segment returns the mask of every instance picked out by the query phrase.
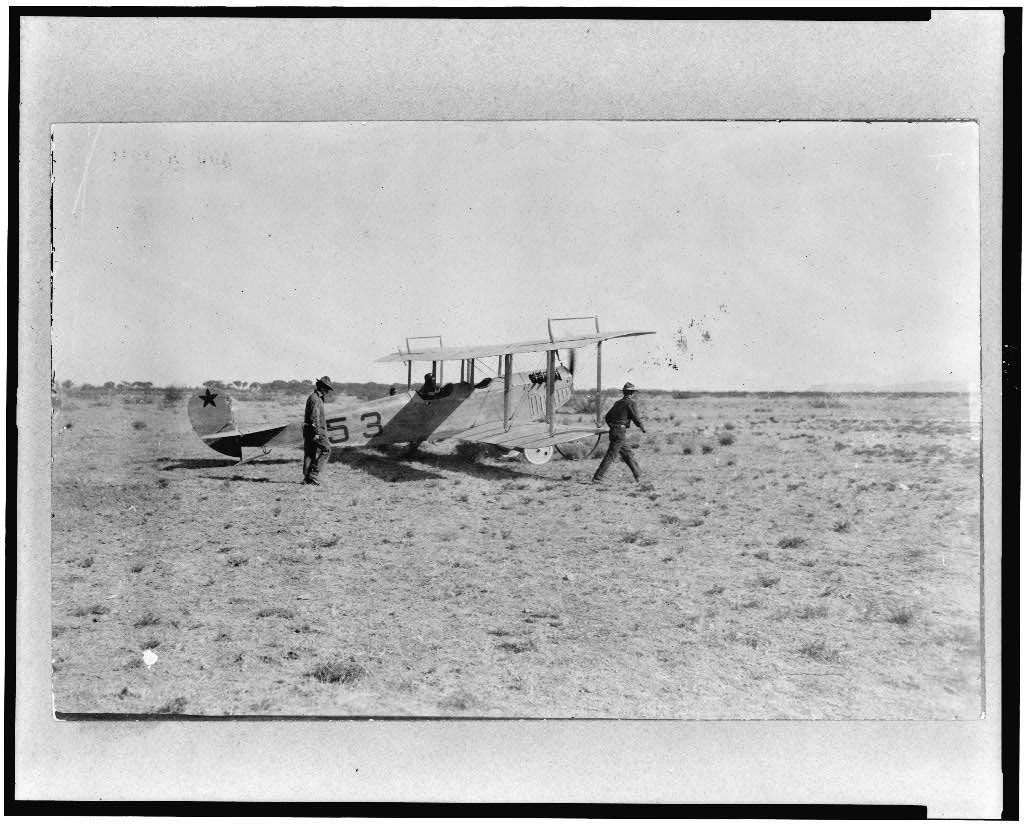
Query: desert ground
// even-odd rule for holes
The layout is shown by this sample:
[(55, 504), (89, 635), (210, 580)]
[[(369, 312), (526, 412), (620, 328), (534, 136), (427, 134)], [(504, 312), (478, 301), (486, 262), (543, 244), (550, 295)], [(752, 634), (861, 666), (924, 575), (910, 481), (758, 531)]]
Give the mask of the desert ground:
[[(405, 460), (399, 450), (335, 453), (321, 489), (300, 485), (301, 451), (289, 448), (240, 466), (209, 450), (192, 433), (183, 399), (113, 393), (66, 395), (52, 431), (52, 660), (55, 709), (64, 713), (224, 715), (567, 717), (706, 719), (971, 719), (982, 712), (980, 582), (980, 443), (969, 423), (966, 395), (639, 395), (648, 435), (632, 431), (645, 477), (638, 486), (620, 462), (602, 487), (587, 485), (600, 455), (533, 466), (442, 441)], [(301, 415), (303, 396), (237, 404), (239, 424), (292, 420)]]

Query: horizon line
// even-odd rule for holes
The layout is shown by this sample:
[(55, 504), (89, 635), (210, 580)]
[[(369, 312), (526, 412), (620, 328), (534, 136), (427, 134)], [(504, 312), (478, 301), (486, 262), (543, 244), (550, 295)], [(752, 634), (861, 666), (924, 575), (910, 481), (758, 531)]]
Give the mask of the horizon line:
[[(703, 395), (726, 394), (887, 394), (892, 393), (915, 394), (970, 394), (973, 389), (970, 381), (938, 380), (926, 380), (899, 384), (882, 385), (865, 383), (861, 384), (814, 385), (803, 388), (762, 388), (758, 389), (730, 388), (715, 389), (701, 388), (676, 389), (661, 387), (640, 387), (638, 393)], [(54, 386), (61, 390), (108, 391), (147, 391), (188, 390), (211, 386), (217, 386), (228, 391), (234, 390), (241, 394), (250, 393), (254, 384), (262, 390), (275, 383), (287, 383), (313, 387), (316, 379), (274, 379), (270, 381), (243, 382), (243, 386), (239, 387), (232, 382), (211, 381), (185, 384), (181, 383), (158, 384), (144, 381), (129, 382), (125, 381), (96, 384), (89, 382), (72, 382), (71, 387), (64, 387), (62, 382), (56, 382)], [(396, 387), (401, 391), (401, 382), (385, 382), (373, 380), (358, 381), (334, 381), (336, 387), (375, 385), (387, 388)], [(574, 386), (572, 391), (582, 393), (595, 392), (598, 388)], [(601, 387), (601, 393), (619, 392), (620, 388), (616, 386)], [(935, 384), (934, 389), (922, 385)], [(105, 386), (111, 383), (115, 386)]]

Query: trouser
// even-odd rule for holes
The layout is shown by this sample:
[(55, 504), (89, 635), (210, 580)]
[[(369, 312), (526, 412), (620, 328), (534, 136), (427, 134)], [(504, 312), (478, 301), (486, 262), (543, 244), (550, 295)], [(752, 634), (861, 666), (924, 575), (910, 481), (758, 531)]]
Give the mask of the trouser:
[(611, 427), (609, 435), (609, 447), (594, 476), (594, 480), (601, 480), (610, 466), (618, 456), (629, 468), (638, 482), (640, 477), (640, 469), (633, 455), (632, 449), (626, 444), (625, 439), (626, 427)]
[(320, 472), (322, 465), (327, 463), (331, 452), (329, 442), (324, 438), (318, 438), (315, 433), (307, 431), (304, 435), (303, 481), (316, 479)]

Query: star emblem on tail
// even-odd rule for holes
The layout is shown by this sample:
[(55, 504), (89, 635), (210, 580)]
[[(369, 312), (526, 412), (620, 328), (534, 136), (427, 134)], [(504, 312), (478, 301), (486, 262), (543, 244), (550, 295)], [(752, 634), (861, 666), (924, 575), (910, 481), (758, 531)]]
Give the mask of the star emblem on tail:
[(217, 397), (217, 394), (211, 392), (207, 387), (205, 393), (199, 396), (203, 401), (203, 406), (204, 408), (210, 405), (216, 407), (216, 403), (214, 399)]

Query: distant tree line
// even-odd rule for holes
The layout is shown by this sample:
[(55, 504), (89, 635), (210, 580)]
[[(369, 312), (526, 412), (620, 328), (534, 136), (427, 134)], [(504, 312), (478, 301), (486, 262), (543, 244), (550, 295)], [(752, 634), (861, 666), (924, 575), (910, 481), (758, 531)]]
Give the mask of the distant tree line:
[[(277, 380), (266, 382), (250, 382), (238, 381), (228, 382), (217, 380), (204, 381), (203, 386), (223, 390), (230, 393), (236, 393), (240, 396), (293, 395), (304, 395), (313, 391), (315, 383), (311, 378), (302, 380)], [(335, 393), (365, 399), (377, 398), (388, 394), (391, 385), (374, 382), (334, 382)]]
[[(196, 387), (183, 387), (175, 385), (160, 387), (149, 381), (108, 381), (99, 386), (89, 383), (77, 385), (69, 379), (60, 382), (63, 391), (70, 394), (99, 395), (118, 393), (149, 399), (156, 393), (160, 393), (165, 401), (174, 402), (184, 397), (187, 391), (204, 387), (225, 392), (241, 399), (258, 399), (278, 396), (305, 395), (313, 391), (314, 383), (313, 379), (295, 380), (275, 380), (267, 382), (227, 381), (214, 379), (205, 381)], [(334, 384), (336, 394), (345, 395), (367, 400), (388, 395), (391, 385), (402, 391), (405, 384), (385, 384), (374, 382), (338, 382)]]
[[(896, 397), (930, 395), (954, 395), (963, 394), (953, 391), (850, 391), (830, 392), (818, 390), (798, 391), (756, 391), (734, 390), (722, 391), (700, 390), (669, 390), (641, 388), (645, 395), (658, 396), (670, 395), (675, 399), (687, 399), (705, 396), (775, 398), (793, 397), (812, 398), (828, 398), (836, 396), (889, 396)], [(293, 380), (277, 380), (265, 382), (206, 380), (198, 386), (226, 392), (240, 398), (265, 398), (275, 396), (304, 395), (313, 391), (314, 383), (313, 379)], [(160, 387), (149, 381), (108, 381), (100, 385), (85, 383), (77, 386), (72, 380), (62, 380), (59, 386), (68, 393), (97, 394), (119, 392), (148, 397), (155, 393), (162, 393), (165, 400), (176, 401), (185, 396), (185, 390), (199, 389), (174, 385)], [(335, 393), (367, 400), (387, 395), (392, 385), (399, 391), (405, 391), (405, 382), (388, 383), (368, 382), (335, 382)], [(595, 389), (577, 387), (571, 406), (577, 412), (593, 411), (596, 407)], [(602, 398), (617, 397), (622, 390), (617, 386), (602, 388)]]

